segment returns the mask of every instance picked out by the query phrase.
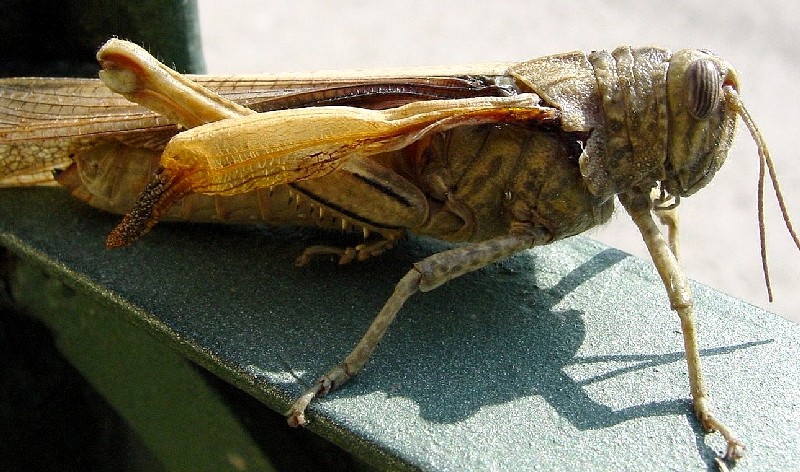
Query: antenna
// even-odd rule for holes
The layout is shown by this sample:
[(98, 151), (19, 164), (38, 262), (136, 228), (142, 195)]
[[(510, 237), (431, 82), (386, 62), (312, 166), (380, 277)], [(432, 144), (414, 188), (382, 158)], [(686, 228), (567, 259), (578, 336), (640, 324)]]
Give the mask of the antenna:
[(800, 251), (800, 239), (794, 229), (790, 219), (780, 187), (774, 164), (763, 136), (732, 85), (724, 85), (723, 90), (727, 105), (739, 115), (748, 129), (756, 144), (759, 156), (758, 207), (758, 219), (761, 250), (762, 265), (769, 301), (773, 301), (767, 260), (766, 235), (764, 220), (764, 186), (766, 170), (768, 170), (773, 188), (786, 226), (796, 246)]

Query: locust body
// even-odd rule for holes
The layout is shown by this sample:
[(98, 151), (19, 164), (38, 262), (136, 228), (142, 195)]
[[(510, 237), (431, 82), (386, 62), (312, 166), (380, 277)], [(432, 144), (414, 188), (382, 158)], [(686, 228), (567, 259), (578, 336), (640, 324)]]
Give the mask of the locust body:
[[(293, 403), (289, 423), (304, 424), (307, 404), (345, 382), (361, 369), (406, 299), (418, 291), (429, 291), (453, 278), (523, 250), (583, 232), (610, 219), (616, 197), (638, 226), (682, 323), (695, 411), (705, 429), (720, 431), (729, 443), (725, 458), (736, 460), (744, 448), (731, 430), (711, 414), (702, 377), (689, 287), (677, 260), (677, 224), (672, 215), (679, 199), (702, 189), (724, 162), (739, 115), (759, 142), (761, 158), (769, 163), (766, 148), (738, 98), (736, 73), (726, 62), (704, 51), (622, 47), (609, 52), (560, 54), (518, 63), (350, 74), (228, 79), (180, 76), (131, 44), (112, 39), (99, 53), (103, 82), (79, 80), (11, 79), (0, 82), (0, 106), (6, 122), (0, 128), (0, 186), (49, 183), (50, 173), (75, 196), (102, 210), (128, 214), (107, 239), (109, 248), (130, 244), (161, 219), (313, 225), (331, 229), (353, 229), (377, 235), (375, 241), (349, 249), (312, 247), (300, 259), (300, 263), (317, 254), (338, 254), (341, 262), (377, 255), (408, 232), (466, 244), (422, 260), (404, 277), (354, 351)], [(663, 238), (653, 219), (654, 213), (671, 229)]]
[[(514, 202), (529, 192), (535, 192), (539, 212), (553, 220), (549, 225), (559, 238), (577, 234), (609, 219), (614, 201), (597, 198), (583, 185), (577, 163), (580, 147), (573, 137), (556, 129), (537, 130), (518, 125), (498, 126), (484, 125), (463, 127), (433, 136), (424, 146), (413, 145), (399, 151), (372, 156), (361, 163), (361, 169), (343, 169), (317, 179), (253, 190), (232, 196), (193, 194), (183, 197), (164, 215), (167, 220), (242, 223), (264, 222), (274, 224), (312, 225), (334, 230), (355, 229), (394, 238), (407, 231), (453, 242), (479, 241), (502, 235), (508, 229)], [(100, 209), (120, 213), (130, 209), (158, 167), (159, 152), (127, 148), (123, 143), (107, 143), (81, 155), (65, 169), (57, 172), (56, 180), (77, 197)], [(118, 159), (121, 154), (130, 159)]]

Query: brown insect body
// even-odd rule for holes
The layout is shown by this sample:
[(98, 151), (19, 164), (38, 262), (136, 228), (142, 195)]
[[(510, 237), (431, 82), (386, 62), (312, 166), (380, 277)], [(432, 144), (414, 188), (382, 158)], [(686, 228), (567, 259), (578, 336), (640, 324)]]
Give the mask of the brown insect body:
[[(421, 260), (402, 280), (354, 351), (296, 400), (288, 414), (291, 424), (304, 424), (307, 404), (347, 381), (361, 369), (406, 299), (418, 291), (429, 291), (448, 280), (525, 249), (577, 234), (609, 220), (617, 196), (640, 230), (682, 324), (696, 414), (707, 430), (719, 430), (729, 443), (725, 458), (736, 460), (743, 446), (729, 429), (711, 414), (702, 378), (689, 285), (678, 264), (677, 224), (673, 209), (681, 199), (704, 187), (723, 163), (733, 137), (737, 115), (742, 117), (759, 145), (759, 153), (778, 189), (765, 144), (739, 99), (735, 72), (727, 63), (704, 51), (685, 50), (674, 53), (654, 47), (553, 55), (525, 62), (449, 68), (264, 77), (224, 78), (180, 76), (131, 44), (112, 40), (100, 50), (101, 78), (115, 93), (90, 80), (0, 79), (0, 186), (49, 183), (49, 172), (56, 169), (56, 181), (96, 208), (121, 213), (131, 210), (109, 237), (108, 247), (125, 246), (143, 234), (159, 219), (300, 224), (377, 233), (384, 240), (348, 251), (311, 247), (300, 261), (319, 253), (338, 253), (342, 262), (381, 253), (406, 231), (469, 244)], [(653, 220), (654, 212), (669, 229), (668, 240), (662, 237)], [(144, 106), (131, 105), (116, 93)]]
[[(274, 224), (313, 225), (331, 229), (352, 228), (393, 236), (406, 230), (454, 242), (485, 240), (508, 232), (512, 213), (518, 218), (531, 218), (519, 202), (524, 201), (549, 220), (539, 217), (552, 233), (560, 238), (579, 233), (608, 219), (612, 206), (612, 200), (602, 202), (583, 186), (577, 164), (580, 148), (574, 137), (557, 129), (537, 129), (516, 125), (495, 126), (483, 125), (456, 129), (434, 136), (422, 146), (414, 145), (397, 152), (376, 155), (368, 161), (369, 175), (341, 170), (316, 179), (256, 190), (232, 196), (194, 194), (183, 197), (165, 216), (169, 220), (241, 223), (266, 222)], [(108, 142), (83, 153), (55, 178), (75, 196), (102, 210), (120, 213), (131, 208), (158, 166), (159, 152), (130, 147), (121, 142)], [(361, 200), (373, 202), (369, 206), (353, 204)]]
[[(509, 233), (512, 216), (530, 218), (521, 202), (527, 202), (555, 240), (577, 234), (608, 219), (612, 204), (607, 197), (604, 202), (587, 191), (577, 166), (585, 134), (564, 132), (555, 123), (464, 126), (435, 135), (398, 151), (376, 155), (361, 163), (361, 169), (342, 169), (318, 178), (246, 192), (232, 196), (195, 194), (184, 196), (163, 218), (174, 220), (313, 225), (331, 229), (364, 229), (395, 239), (406, 230), (453, 242), (479, 241)], [(59, 136), (56, 140), (68, 143), (70, 159), (58, 162), (56, 180), (78, 198), (99, 209), (122, 214), (130, 209), (155, 171), (164, 146), (178, 129), (155, 115), (136, 108), (107, 93), (110, 105), (103, 109), (107, 115), (121, 117), (106, 128), (92, 129), (95, 138), (85, 147), (85, 132), (71, 139)], [(383, 98), (372, 96), (377, 88), (394, 105), (409, 102), (417, 85), (413, 80), (396, 93), (393, 84), (358, 83), (336, 86), (337, 92), (346, 91), (351, 95), (334, 100), (339, 104), (360, 103), (378, 109), (387, 105)], [(334, 101), (330, 91), (323, 93), (295, 84), (300, 91), (283, 89), (287, 96), (248, 98), (241, 101), (261, 109), (277, 109), (286, 104), (316, 105)], [(427, 98), (459, 95), (464, 97), (478, 93), (507, 94), (510, 88), (483, 85), (499, 81), (497, 77), (463, 79), (454, 77), (445, 80), (452, 84), (445, 91), (426, 85)], [(77, 80), (81, 91), (98, 85), (92, 81)], [(225, 81), (207, 80), (206, 85), (229, 86)], [(103, 101), (107, 98), (91, 91), (94, 100)]]

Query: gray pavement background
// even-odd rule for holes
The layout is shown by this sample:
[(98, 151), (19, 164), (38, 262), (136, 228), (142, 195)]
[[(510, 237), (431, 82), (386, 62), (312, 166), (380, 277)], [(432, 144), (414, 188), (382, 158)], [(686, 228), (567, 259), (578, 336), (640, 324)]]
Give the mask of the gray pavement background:
[[(621, 44), (710, 49), (730, 62), (740, 72), (742, 97), (761, 128), (776, 161), (788, 205), (800, 223), (800, 167), (796, 162), (797, 131), (800, 97), (796, 83), (800, 72), (800, 50), (797, 45), (800, 3), (776, 1), (637, 2), (627, 1), (556, 2), (521, 1), (487, 2), (455, 1), (353, 1), (349, 2), (301, 1), (271, 2), (244, 0), (221, 2), (198, 0), (204, 50), (209, 74), (257, 73), (449, 64), (508, 60), (517, 61), (570, 50), (610, 49)], [(767, 198), (767, 233), (775, 303), (767, 304), (760, 266), (756, 212), (757, 151), (746, 130), (741, 127), (727, 163), (708, 187), (681, 204), (683, 262), (691, 278), (800, 323), (799, 253), (787, 235), (770, 192)], [(587, 235), (649, 260), (637, 231), (625, 215), (619, 212), (613, 222)]]

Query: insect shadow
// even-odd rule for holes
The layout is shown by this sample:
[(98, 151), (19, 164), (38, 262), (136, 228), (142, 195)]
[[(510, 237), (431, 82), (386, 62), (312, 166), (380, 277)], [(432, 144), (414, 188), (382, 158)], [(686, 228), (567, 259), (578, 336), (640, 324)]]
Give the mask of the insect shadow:
[[(704, 433), (694, 418), (689, 396), (638, 404), (616, 409), (592, 398), (589, 393), (593, 384), (675, 363), (680, 370), (686, 368), (683, 350), (658, 354), (577, 355), (587, 336), (587, 314), (567, 299), (630, 255), (609, 247), (586, 258), (564, 276), (538, 280), (560, 249), (540, 248), (454, 280), (431, 292), (418, 294), (410, 298), (364, 371), (328, 398), (335, 401), (383, 391), (388, 395), (413, 399), (422, 418), (439, 423), (458, 423), (487, 406), (504, 404), (515, 399), (538, 395), (574, 427), (581, 430), (601, 429), (641, 417), (686, 415), (695, 428), (699, 448), (707, 448), (703, 442)], [(218, 359), (233, 358), (257, 367), (259, 372), (290, 372), (281, 382), (291, 397), (344, 356), (361, 335), (395, 283), (412, 264), (430, 254), (452, 247), (444, 243), (415, 237), (384, 256), (343, 267), (322, 259), (298, 270), (290, 262), (306, 245), (331, 242), (308, 232), (286, 234), (270, 229), (265, 236), (236, 232), (220, 227), (205, 227), (203, 236), (181, 224), (170, 228), (162, 227), (164, 239), (151, 238), (151, 246), (176, 238), (190, 238), (173, 249), (179, 252), (202, 253), (209, 262), (195, 261), (190, 270), (203, 274), (203, 265), (213, 266), (217, 276), (205, 278), (206, 304), (215, 306), (214, 295), (222, 292), (237, 312), (250, 313), (239, 328), (226, 333), (215, 329), (203, 343), (216, 346)], [(726, 354), (765, 343), (761, 341), (701, 350), (703, 357)], [(576, 381), (568, 372), (596, 364), (607, 364), (615, 367)], [(238, 315), (223, 310), (223, 317), (207, 325), (231, 324)], [(244, 249), (250, 256), (234, 257), (220, 265), (218, 258)], [(245, 277), (238, 275), (237, 264), (253, 270)], [(612, 320), (621, 326), (636, 320)], [(180, 280), (183, 276), (175, 273), (166, 279)], [(713, 460), (713, 450), (700, 452)], [(205, 331), (194, 330), (196, 336), (206, 336)], [(190, 322), (200, 324), (196, 312)], [(227, 286), (240, 288), (233, 294)], [(179, 313), (177, 305), (169, 316)]]
[[(524, 286), (537, 280), (528, 266), (546, 262), (537, 258), (536, 251), (450, 282), (430, 293), (417, 295), (409, 301), (365, 372), (333, 396), (344, 397), (373, 393), (377, 384), (390, 395), (415, 399), (421, 417), (437, 423), (457, 423), (473, 415), (486, 406), (504, 404), (515, 399), (535, 395), (541, 396), (559, 415), (579, 430), (602, 429), (637, 418), (661, 416), (686, 415), (695, 429), (698, 452), (710, 465), (716, 453), (704, 443), (705, 434), (694, 416), (689, 396), (638, 404), (616, 409), (592, 398), (588, 392), (594, 384), (641, 371), (674, 364), (685, 369), (685, 356), (682, 350), (659, 354), (577, 355), (587, 336), (586, 313), (563, 302), (577, 289), (630, 256), (619, 250), (608, 248), (590, 257), (549, 287)], [(722, 355), (769, 342), (758, 341), (700, 350), (703, 357)], [(594, 372), (592, 364), (607, 364), (615, 367), (579, 380), (568, 374), (573, 367)], [(617, 319), (617, 323), (635, 323)]]

